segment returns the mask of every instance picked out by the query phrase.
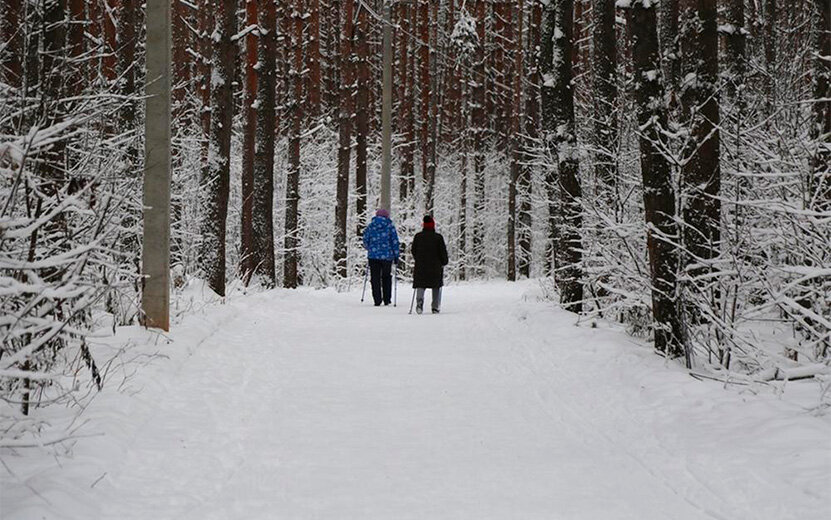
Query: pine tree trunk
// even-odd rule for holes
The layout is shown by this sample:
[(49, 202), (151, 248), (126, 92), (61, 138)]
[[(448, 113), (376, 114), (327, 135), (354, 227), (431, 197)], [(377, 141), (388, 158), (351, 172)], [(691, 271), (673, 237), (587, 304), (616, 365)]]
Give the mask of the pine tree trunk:
[(815, 53), (813, 63), (813, 98), (813, 114), (812, 137), (816, 145), (816, 150), (812, 161), (813, 181), (812, 206), (818, 211), (831, 211), (831, 4), (826, 0), (816, 0), (816, 6)]
[(87, 64), (87, 60), (82, 59), (85, 49), (85, 42), (84, 35), (87, 19), (85, 11), (85, 0), (68, 0), (69, 16), (69, 23), (67, 29), (67, 54), (69, 58), (69, 77), (67, 83), (68, 90), (67, 94), (71, 96), (77, 96), (83, 91), (88, 76), (86, 72)]
[(23, 80), (24, 31), (20, 29), (24, 25), (23, 14), (24, 14), (22, 0), (5, 0), (4, 5), (0, 12), (0, 42), (6, 46), (0, 58), (0, 78), (8, 85), (16, 89), (22, 88)]
[(422, 181), (425, 209), (428, 204), (428, 193), (430, 189), (429, 175), (429, 164), (430, 156), (429, 151), (430, 129), (431, 78), (430, 69), (430, 49), (428, 44), (430, 40), (430, 12), (428, 0), (419, 0), (418, 7), (419, 65), (419, 78), (420, 100), (419, 112), (420, 120), (419, 148), (421, 152), (421, 165)]
[(203, 0), (199, 10), (199, 48), (200, 62), (198, 66), (199, 76), (199, 87), (201, 99), (201, 105), (200, 118), (203, 135), (202, 146), (203, 167), (207, 164), (210, 139), (211, 115), (211, 92), (212, 48), (210, 35), (213, 30), (214, 16), (211, 0)]
[(540, 77), (537, 56), (537, 50), (540, 44), (540, 30), (542, 14), (541, 3), (537, 0), (533, 0), (529, 16), (529, 32), (527, 41), (526, 66), (528, 81), (527, 91), (525, 97), (525, 133), (527, 137), (518, 185), (518, 190), (521, 197), (519, 208), (519, 221), (520, 225), (518, 246), (520, 250), (519, 271), (522, 276), (530, 277), (532, 257), (532, 220), (531, 205), (532, 187), (531, 180), (536, 143), (539, 136), (540, 120)]
[[(686, 82), (682, 90), (682, 113), (691, 131), (691, 136), (685, 147), (681, 173), (685, 192), (683, 212), (684, 226), (684, 243), (687, 255), (686, 264), (700, 264), (717, 257), (719, 253), (721, 204), (718, 198), (720, 189), (720, 170), (719, 163), (720, 149), (719, 126), (718, 41), (716, 0), (682, 0), (682, 61), (685, 78), (695, 78)], [(705, 274), (709, 269), (696, 268), (689, 272), (692, 277)]]
[[(520, 132), (521, 106), (522, 100), (523, 60), (522, 43), (524, 7), (523, 1), (519, 0), (516, 8), (517, 20), (516, 36), (512, 38), (514, 63), (512, 72), (513, 88), (510, 116), (510, 136), (511, 142), (510, 163), (510, 175), (508, 201), (508, 234), (507, 238), (508, 266), (507, 280), (515, 282), (517, 274), (516, 230), (517, 226), (517, 185), (520, 174), (522, 155), (522, 138)], [(512, 28), (513, 16), (513, 6), (508, 4), (506, 14), (508, 25)]]
[(357, 83), (355, 120), (356, 130), (356, 188), (357, 232), (357, 236), (362, 236), (367, 210), (367, 149), (370, 119), (370, 94), (371, 84), (369, 54), (369, 30), (367, 9), (359, 7), (357, 15), (357, 23), (355, 27), (355, 39)]
[[(243, 283), (247, 285), (256, 265), (256, 259), (253, 234), (253, 214), (255, 143), (258, 137), (257, 133), (258, 111), (268, 108), (261, 104), (259, 108), (255, 107), (258, 90), (257, 64), (260, 59), (258, 52), (258, 39), (256, 31), (250, 31), (245, 38), (245, 88), (243, 108), (244, 124), (244, 131), (241, 182), (241, 222), (240, 267)], [(246, 27), (256, 26), (258, 22), (257, 4), (256, 0), (246, 0)], [(263, 4), (269, 4), (268, 0), (264, 0)], [(264, 73), (260, 64), (260, 74)], [(273, 100), (271, 104), (273, 112)]]
[(679, 0), (661, 0), (660, 13), (660, 52), (666, 89), (671, 97), (670, 104), (674, 106), (679, 88), (679, 75), (680, 67), (679, 62), (680, 54), (678, 34), (679, 26)]
[(744, 0), (729, 0), (726, 13), (726, 25), (723, 29), (726, 34), (726, 74), (727, 80), (726, 84), (728, 95), (732, 98), (736, 97), (738, 89), (744, 85), (746, 70), (746, 37), (744, 5)]
[(487, 102), (485, 84), (486, 79), (485, 24), (486, 5), (484, 0), (476, 0), (475, 7), (476, 12), (478, 43), (471, 81), (472, 89), (473, 175), (473, 218), (474, 224), (472, 242), (472, 253), (469, 257), (473, 263), (474, 272), (480, 272), (484, 266), (484, 233), (485, 229), (484, 218), (486, 201), (485, 196), (484, 154), (487, 115), (485, 111)]
[(617, 179), (617, 151), (618, 131), (617, 114), (618, 100), (617, 77), (617, 57), (615, 31), (615, 0), (594, 0), (593, 8), (594, 18), (593, 43), (594, 50), (593, 63), (593, 94), (595, 122), (594, 127), (595, 146), (597, 150), (595, 169), (597, 185), (604, 195), (603, 200), (615, 201), (614, 193)]
[(408, 62), (410, 31), (410, 7), (401, 2), (398, 6), (398, 19), (400, 26), (398, 45), (398, 78), (396, 78), (398, 89), (398, 128), (403, 132), (405, 142), (401, 147), (399, 186), (399, 196), (400, 204), (404, 205), (409, 195), (409, 177), (412, 173), (412, 165), (408, 159), (409, 137), (407, 132), (408, 126), (412, 119), (412, 103), (411, 98), (412, 94), (409, 90), (409, 66)]
[[(190, 30), (187, 25), (187, 14), (188, 8), (182, 0), (173, 0), (173, 8), (172, 12), (173, 22), (172, 34), (173, 42), (173, 86), (174, 120), (178, 119), (184, 108), (185, 99), (187, 94), (187, 87), (190, 77), (190, 58), (187, 52), (190, 45)], [(257, 38), (251, 34), (245, 41), (248, 46), (248, 38)]]
[(296, 0), (295, 8), (292, 14), (293, 20), (291, 48), (293, 53), (290, 70), (292, 97), (289, 110), (290, 127), (288, 149), (288, 155), (289, 167), (286, 182), (285, 237), (284, 243), (285, 249), (283, 287), (288, 288), (296, 288), (299, 284), (299, 196), (301, 138), (303, 89), (303, 0)]
[(107, 81), (113, 81), (117, 78), (118, 46), (118, 37), (116, 23), (119, 13), (119, 0), (104, 0), (103, 29), (105, 44), (103, 62), (102, 64), (104, 76)]
[(259, 0), (253, 3), (256, 9), (260, 28), (258, 51), (258, 67), (255, 149), (252, 180), (251, 207), (251, 260), (249, 268), (254, 269), (264, 287), (270, 288), (276, 286), (274, 248), (274, 226), (273, 222), (274, 202), (274, 160), (276, 121), (275, 104), (277, 40), (276, 0)]
[(775, 91), (777, 68), (777, 47), (781, 42), (777, 41), (777, 22), (778, 24), (777, 0), (765, 0), (764, 37), (765, 77), (765, 87), (767, 98), (767, 109), (769, 116), (773, 111), (773, 107), (775, 99)]
[(321, 63), (320, 38), (320, 0), (309, 0), (309, 16), (308, 25), (309, 35), (307, 55), (306, 60), (308, 64), (308, 90), (309, 104), (307, 116), (315, 119), (319, 117), (321, 113)]
[[(136, 74), (136, 57), (138, 13), (138, 0), (120, 0), (118, 35), (118, 72), (121, 94), (126, 97), (134, 97), (136, 92), (135, 78)], [(121, 113), (121, 123), (125, 129), (131, 128), (135, 125), (136, 109), (134, 101), (125, 101)]]
[[(543, 51), (539, 58), (543, 79), (543, 115), (542, 119), (551, 158), (556, 158), (558, 174), (556, 179), (549, 178), (549, 186), (555, 182), (559, 196), (556, 206), (556, 216), (559, 227), (554, 245), (556, 253), (557, 284), (560, 290), (560, 301), (565, 309), (574, 312), (582, 311), (583, 290), (581, 265), (582, 259), (582, 245), (580, 236), (582, 225), (582, 212), (577, 149), (577, 139), (574, 117), (574, 90), (572, 86), (572, 60), (574, 43), (573, 0), (558, 0), (545, 6), (543, 14), (542, 35)], [(549, 173), (553, 176), (553, 169), (549, 167)]]
[(676, 274), (678, 265), (677, 252), (673, 242), (677, 241), (677, 228), (674, 221), (675, 213), (675, 196), (672, 183), (671, 166), (661, 149), (662, 133), (667, 123), (667, 112), (664, 102), (663, 84), (660, 73), (660, 64), (657, 35), (655, 31), (656, 17), (654, 3), (649, 0), (633, 0), (631, 10), (635, 99), (640, 133), (640, 156), (645, 216), (647, 227), (647, 245), (652, 283), (652, 310), (655, 323), (655, 349), (672, 357), (683, 354), (681, 330), (676, 303)]
[[(352, 61), (353, 53), (352, 49), (353, 35), (354, 0), (344, 0), (343, 19), (343, 33), (338, 32), (340, 41), (338, 68), (342, 74), (338, 85), (340, 90), (339, 101), (338, 131), (339, 135), (337, 186), (335, 217), (334, 262), (336, 271), (339, 277), (344, 278), (348, 275), (347, 262), (347, 225), (350, 159), (351, 153), (354, 69)], [(336, 0), (335, 8), (340, 12), (341, 1)]]
[(215, 3), (215, 23), (212, 50), (210, 133), (207, 161), (202, 173), (201, 188), (201, 235), (200, 254), (203, 275), (212, 290), (221, 296), (225, 296), (225, 276), (226, 224), (228, 205), (230, 166), (230, 151), (233, 117), (232, 83), (234, 75), (234, 63), (236, 47), (232, 39), (236, 32), (236, 0), (228, 0)]

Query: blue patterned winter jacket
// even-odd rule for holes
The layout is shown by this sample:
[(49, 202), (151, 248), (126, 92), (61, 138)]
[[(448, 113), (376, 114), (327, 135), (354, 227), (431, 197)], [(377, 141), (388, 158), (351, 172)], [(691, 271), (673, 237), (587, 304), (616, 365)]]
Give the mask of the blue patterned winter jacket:
[(399, 239), (395, 228), (391, 220), (387, 217), (375, 216), (364, 231), (363, 236), (363, 244), (368, 253), (368, 259), (391, 260), (396, 260), (399, 256)]

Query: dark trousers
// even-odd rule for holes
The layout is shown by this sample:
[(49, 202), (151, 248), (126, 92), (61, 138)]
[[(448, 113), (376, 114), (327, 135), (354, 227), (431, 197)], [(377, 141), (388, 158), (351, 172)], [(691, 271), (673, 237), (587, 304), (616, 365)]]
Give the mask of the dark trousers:
[(369, 266), (373, 300), (376, 306), (383, 302), (386, 306), (391, 303), (392, 293), (392, 280), (391, 275), (392, 261), (388, 260), (369, 259)]

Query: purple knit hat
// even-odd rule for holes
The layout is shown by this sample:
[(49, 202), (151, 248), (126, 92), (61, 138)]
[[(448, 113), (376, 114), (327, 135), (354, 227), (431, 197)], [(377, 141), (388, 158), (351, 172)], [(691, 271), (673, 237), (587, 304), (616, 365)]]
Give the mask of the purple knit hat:
[(379, 208), (376, 212), (376, 216), (384, 217), (389, 218), (390, 214), (388, 210), (387, 209)]

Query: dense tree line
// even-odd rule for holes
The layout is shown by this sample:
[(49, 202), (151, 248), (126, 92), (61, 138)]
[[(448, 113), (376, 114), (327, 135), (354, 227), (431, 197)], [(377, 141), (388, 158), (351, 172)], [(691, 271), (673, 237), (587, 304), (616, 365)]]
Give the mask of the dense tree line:
[[(626, 323), (633, 333), (654, 336), (656, 349), (670, 356), (703, 357), (715, 365), (753, 371), (789, 359), (828, 360), (831, 305), (831, 124), (829, 3), (823, 0), (794, 0), (785, 7), (774, 0), (413, 0), (394, 2), (394, 216), (406, 240), (416, 231), (422, 213), (434, 213), (450, 242), (452, 279), (545, 277), (566, 310)], [(174, 154), (172, 255), (177, 284), (197, 276), (222, 296), (230, 284), (346, 286), (364, 270), (358, 236), (378, 200), (382, 0), (173, 1)], [(144, 27), (143, 4), (133, 0), (3, 0), (0, 45), (0, 266), (3, 275), (0, 370), (33, 370), (53, 362), (64, 344), (80, 345), (101, 308), (123, 324), (139, 318), (134, 298), (141, 289), (136, 253), (139, 248)], [(757, 335), (774, 324), (791, 327), (791, 338), (772, 347)], [(23, 392), (32, 379), (3, 379), (4, 391)]]

